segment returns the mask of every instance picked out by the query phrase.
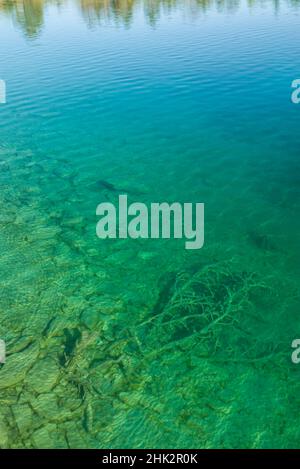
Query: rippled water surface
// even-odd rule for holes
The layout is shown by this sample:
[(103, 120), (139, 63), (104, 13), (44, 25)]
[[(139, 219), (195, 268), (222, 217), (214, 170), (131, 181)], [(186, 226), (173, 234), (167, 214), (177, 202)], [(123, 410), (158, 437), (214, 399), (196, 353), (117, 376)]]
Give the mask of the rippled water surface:
[[(0, 79), (6, 80), (7, 102), (0, 105), (0, 337), (6, 341), (7, 359), (0, 369), (0, 448), (299, 448), (300, 368), (291, 361), (291, 341), (299, 336), (300, 196), (299, 128), (300, 106), (291, 103), (291, 82), (300, 77), (300, 0), (168, 0), (84, 0), (80, 1), (0, 0)], [(117, 203), (119, 192), (127, 193), (130, 202), (205, 202), (205, 246), (199, 251), (184, 249), (184, 240), (99, 240), (95, 235), (97, 204), (104, 201)]]

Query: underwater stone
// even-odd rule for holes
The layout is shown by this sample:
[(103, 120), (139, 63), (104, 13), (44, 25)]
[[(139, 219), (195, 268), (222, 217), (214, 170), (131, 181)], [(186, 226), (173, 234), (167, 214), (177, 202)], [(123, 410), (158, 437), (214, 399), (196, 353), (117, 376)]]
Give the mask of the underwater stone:
[(33, 436), (33, 443), (35, 448), (43, 449), (52, 448), (54, 447), (53, 434), (54, 436), (57, 431), (57, 429), (56, 425), (52, 424), (48, 424), (48, 425), (36, 431)]
[(37, 348), (30, 347), (30, 348), (23, 352), (18, 353), (11, 355), (4, 366), (0, 371), (0, 390), (13, 386), (24, 380), (26, 374), (36, 359), (37, 353)]
[[(78, 422), (78, 426), (75, 421), (69, 421), (64, 425), (67, 433), (67, 437), (69, 444), (70, 448), (75, 449), (86, 448), (87, 444), (85, 440), (81, 434), (81, 422)], [(83, 428), (82, 431), (84, 431)]]
[(54, 420), (59, 417), (61, 412), (64, 412), (64, 408), (60, 410), (57, 403), (57, 399), (54, 393), (48, 393), (44, 394), (41, 394), (35, 399), (31, 401), (32, 408), (33, 408), (35, 412), (36, 412), (42, 416), (47, 416), (47, 418)]
[(31, 409), (28, 404), (17, 404), (12, 406), (13, 413), (15, 418), (15, 420), (20, 432), (22, 433), (31, 428), (32, 428), (33, 420), (33, 414)]
[(36, 392), (41, 393), (49, 391), (53, 388), (58, 381), (60, 373), (59, 367), (53, 359), (49, 358), (47, 358), (38, 361), (34, 366), (28, 375), (26, 381)]
[(83, 311), (80, 318), (82, 323), (87, 327), (91, 329), (99, 323), (100, 319), (100, 313), (101, 315), (99, 308), (93, 308), (93, 307), (87, 309)]
[(0, 449), (5, 449), (8, 447), (9, 431), (8, 427), (3, 420), (3, 416), (0, 414)]

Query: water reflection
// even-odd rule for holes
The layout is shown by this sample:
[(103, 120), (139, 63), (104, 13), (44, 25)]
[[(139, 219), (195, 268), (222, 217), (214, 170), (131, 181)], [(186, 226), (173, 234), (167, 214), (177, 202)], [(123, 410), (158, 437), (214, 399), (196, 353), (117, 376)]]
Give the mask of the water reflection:
[(14, 21), (22, 27), (28, 37), (34, 36), (39, 32), (43, 25), (44, 21), (44, 9), (46, 2), (42, 0), (23, 0), (25, 1), (0, 0), (0, 10), (2, 14), (11, 15)]
[[(233, 13), (237, 12), (244, 0), (70, 0), (78, 6), (88, 26), (93, 27), (98, 24), (109, 22), (130, 26), (135, 13), (138, 9), (142, 9), (148, 21), (151, 25), (155, 25), (162, 15), (170, 13), (176, 9), (183, 9), (193, 17), (206, 12), (213, 8), (221, 12)], [(15, 23), (21, 26), (27, 37), (35, 37), (41, 32), (45, 19), (44, 12), (48, 5), (55, 5), (59, 6), (68, 4), (68, 0), (0, 0), (0, 15), (10, 15), (13, 19)], [(245, 0), (250, 9), (259, 4), (266, 5), (272, 4), (276, 13), (279, 10), (281, 5), (286, 4), (294, 8), (299, 8), (300, 4), (300, 0)]]

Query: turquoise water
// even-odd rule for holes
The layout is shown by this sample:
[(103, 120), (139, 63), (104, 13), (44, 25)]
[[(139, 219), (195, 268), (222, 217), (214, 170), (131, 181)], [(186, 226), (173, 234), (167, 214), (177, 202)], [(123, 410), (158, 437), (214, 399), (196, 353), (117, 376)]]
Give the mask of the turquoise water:
[[(7, 360), (0, 370), (0, 448), (299, 448), (300, 369), (291, 360), (291, 341), (299, 336), (300, 197), (299, 129), (300, 107), (291, 102), (291, 82), (300, 77), (299, 39), (300, 1), (116, 1), (0, 1), (0, 78), (7, 82), (7, 104), (0, 104), (0, 280), (0, 337), (7, 343)], [(131, 202), (205, 202), (205, 246), (199, 251), (184, 250), (184, 240), (99, 240), (96, 236), (96, 206), (105, 200), (117, 203), (118, 192), (125, 189)]]

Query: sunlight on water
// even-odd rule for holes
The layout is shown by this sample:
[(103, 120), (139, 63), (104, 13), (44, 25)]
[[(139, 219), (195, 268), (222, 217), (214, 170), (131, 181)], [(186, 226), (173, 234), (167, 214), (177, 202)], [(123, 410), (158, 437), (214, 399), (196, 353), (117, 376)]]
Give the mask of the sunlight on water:
[[(277, 448), (299, 447), (299, 369), (291, 360), (291, 342), (299, 335), (300, 197), (299, 127), (300, 107), (291, 102), (292, 81), (300, 77), (299, 40), (300, 1), (210, 0), (67, 0), (0, 0), (0, 79), (6, 83), (6, 103), (0, 104), (0, 262), (1, 292), (0, 338), (6, 342), (6, 361), (0, 365), (0, 448)], [(205, 244), (201, 250), (186, 250), (182, 239), (97, 239), (95, 209), (100, 202), (117, 203), (119, 193), (126, 193), (130, 202), (205, 202)]]

